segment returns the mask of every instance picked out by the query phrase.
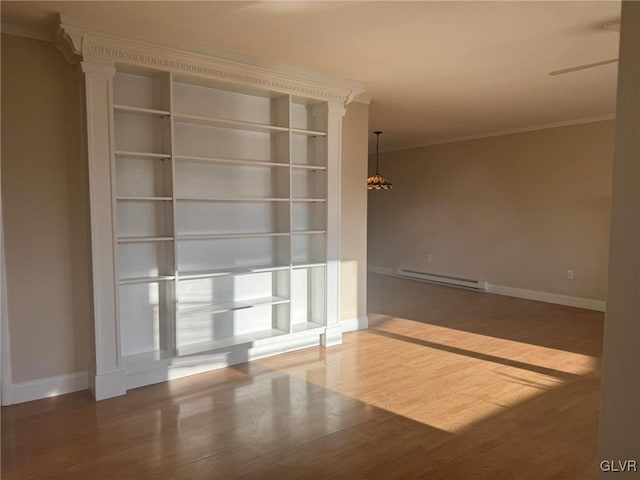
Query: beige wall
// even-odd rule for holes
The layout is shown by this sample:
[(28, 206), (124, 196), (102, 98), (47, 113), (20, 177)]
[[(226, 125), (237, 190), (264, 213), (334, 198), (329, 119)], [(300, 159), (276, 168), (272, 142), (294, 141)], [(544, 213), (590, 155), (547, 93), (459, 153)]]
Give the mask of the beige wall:
[(341, 213), (341, 312), (341, 320), (349, 320), (366, 317), (367, 224), (367, 192), (366, 187), (368, 136), (368, 117), (369, 105), (353, 102), (348, 107), (343, 123), (341, 197), (342, 208)]
[[(619, 68), (618, 75), (617, 124), (613, 178), (613, 191), (609, 283), (610, 289), (607, 301), (604, 342), (601, 414), (600, 416), (599, 459), (640, 461), (640, 238), (640, 2), (623, 2)], [(640, 479), (640, 472), (600, 472), (600, 478), (631, 479)]]
[[(409, 267), (419, 270), (488, 281), (492, 284), (602, 300), (605, 298), (614, 132), (614, 120), (404, 150), (381, 155), (381, 173), (395, 185), (394, 191), (374, 191), (369, 194), (369, 265), (394, 268)], [(569, 268), (575, 272), (575, 280), (566, 279)], [(370, 158), (370, 172), (374, 168)]]
[(52, 44), (2, 34), (1, 66), (2, 136), (2, 200), (4, 217), (8, 306), (13, 382), (18, 382), (79, 371), (87, 369), (89, 340), (88, 323), (91, 315), (87, 194), (85, 187), (85, 171), (80, 149), (79, 100), (74, 71)]

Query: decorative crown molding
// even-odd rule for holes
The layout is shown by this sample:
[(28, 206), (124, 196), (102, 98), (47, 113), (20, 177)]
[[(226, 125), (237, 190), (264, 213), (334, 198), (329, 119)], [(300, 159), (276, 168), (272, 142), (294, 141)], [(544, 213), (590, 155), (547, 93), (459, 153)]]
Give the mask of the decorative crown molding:
[(79, 48), (73, 43), (73, 37), (60, 26), (59, 25), (54, 37), (54, 41), (58, 49), (69, 63), (76, 64), (80, 63), (82, 59), (82, 55)]
[(206, 78), (227, 82), (240, 83), (254, 87), (333, 102), (338, 102), (345, 105), (364, 92), (364, 84), (353, 80), (287, 71), (287, 69), (264, 67), (222, 58), (213, 57), (148, 43), (121, 36), (85, 28), (62, 17), (56, 37), (56, 43), (69, 62), (77, 63), (81, 60), (141, 67)]

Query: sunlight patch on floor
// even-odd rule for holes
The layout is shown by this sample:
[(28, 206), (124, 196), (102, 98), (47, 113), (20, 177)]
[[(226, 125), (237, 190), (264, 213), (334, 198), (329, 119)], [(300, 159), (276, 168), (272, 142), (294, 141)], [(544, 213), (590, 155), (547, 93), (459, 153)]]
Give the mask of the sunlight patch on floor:
[(492, 416), (499, 414), (593, 372), (597, 367), (597, 359), (590, 356), (401, 319), (387, 317), (384, 322), (373, 322), (369, 330), (345, 336), (345, 343), (357, 343), (359, 338), (366, 336), (367, 340), (362, 347), (350, 348), (311, 349), (261, 360), (259, 364), (285, 373), (396, 414), (451, 433), (459, 433)]
[(596, 370), (599, 360), (595, 357), (578, 353), (501, 338), (434, 325), (424, 323), (411, 320), (374, 314), (370, 316), (370, 329), (374, 331), (380, 331), (401, 334), (417, 340), (424, 340), (446, 346), (473, 351), (481, 355), (494, 355), (505, 359), (576, 375), (586, 375)]

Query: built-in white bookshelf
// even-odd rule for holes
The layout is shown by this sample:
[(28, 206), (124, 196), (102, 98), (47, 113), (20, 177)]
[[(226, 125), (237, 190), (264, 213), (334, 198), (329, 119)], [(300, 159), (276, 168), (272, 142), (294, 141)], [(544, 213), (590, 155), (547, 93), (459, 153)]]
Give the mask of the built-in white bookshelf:
[(128, 39), (119, 32), (104, 33), (62, 16), (56, 42), (67, 59), (81, 64), (84, 79), (86, 106), (86, 135), (91, 223), (95, 356), (89, 383), (98, 399), (124, 394), (128, 389), (307, 346), (340, 344), (343, 335), (339, 320), (339, 194), (341, 123), (345, 105), (364, 89), (360, 82), (227, 58), (216, 58)]
[(115, 201), (117, 226), (118, 292), (121, 358), (124, 365), (211, 353), (232, 347), (308, 331), (319, 331), (326, 326), (327, 160), (327, 104), (285, 94), (237, 87), (185, 77), (140, 71), (117, 71), (114, 80)]

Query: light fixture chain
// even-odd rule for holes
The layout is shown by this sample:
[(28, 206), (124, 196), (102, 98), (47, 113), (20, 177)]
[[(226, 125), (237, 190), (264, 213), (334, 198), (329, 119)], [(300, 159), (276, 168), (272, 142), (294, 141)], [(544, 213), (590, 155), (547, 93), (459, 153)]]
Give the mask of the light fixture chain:
[(379, 175), (379, 140), (380, 134), (383, 132), (375, 132), (376, 136), (376, 175)]

